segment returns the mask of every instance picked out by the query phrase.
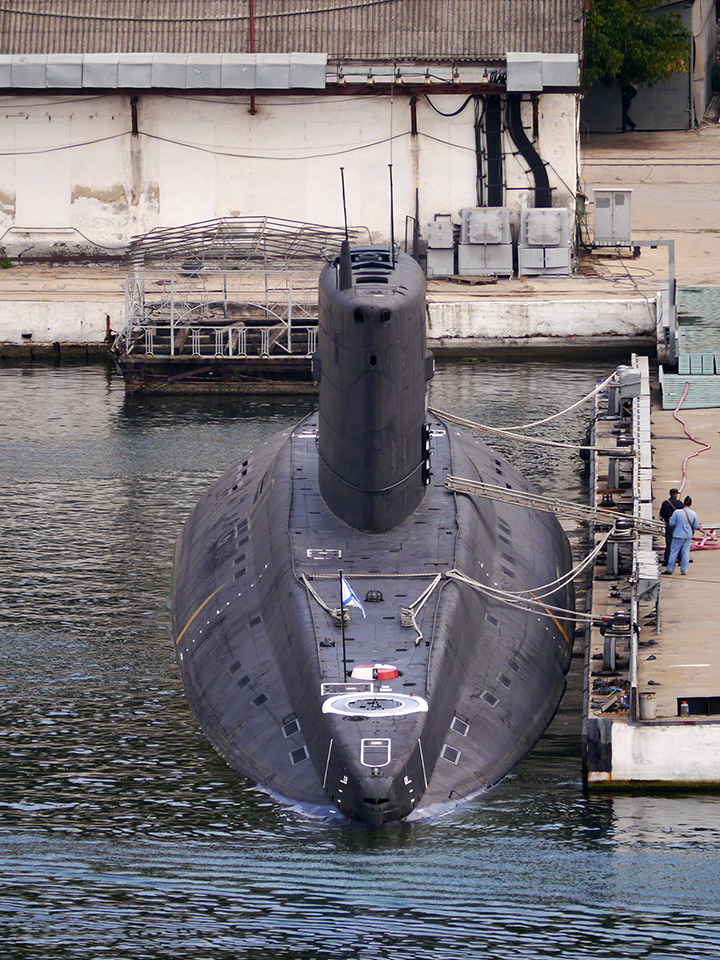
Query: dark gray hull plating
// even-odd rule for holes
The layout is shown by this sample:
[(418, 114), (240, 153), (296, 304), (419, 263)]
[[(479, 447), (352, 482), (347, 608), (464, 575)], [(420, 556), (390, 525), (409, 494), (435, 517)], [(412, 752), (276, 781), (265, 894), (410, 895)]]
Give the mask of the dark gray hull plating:
[[(172, 611), (177, 658), (191, 708), (207, 738), (233, 769), (278, 794), (306, 804), (332, 804), (347, 817), (377, 825), (462, 801), (498, 782), (525, 756), (553, 717), (562, 695), (571, 654), (572, 625), (503, 604), (444, 575), (455, 569), (482, 583), (510, 591), (531, 590), (554, 580), (570, 566), (568, 543), (554, 516), (519, 507), (450, 493), (443, 487), (446, 474), (531, 489), (521, 475), (483, 443), (434, 417), (429, 418), (433, 474), (423, 500), (409, 516), (388, 532), (366, 534), (346, 524), (327, 508), (318, 488), (317, 416), (313, 416), (253, 451), (214, 484), (190, 516), (176, 550)], [(362, 601), (369, 590), (381, 592), (383, 601), (365, 603), (365, 620), (355, 608), (346, 630), (347, 671), (361, 664), (386, 663), (396, 666), (401, 676), (388, 681), (352, 681), (344, 673), (341, 632), (328, 609), (340, 606), (338, 574), (340, 568)], [(403, 626), (402, 614), (436, 579), (441, 576), (411, 626)], [(544, 599), (546, 604), (573, 609), (572, 589), (567, 587)]]

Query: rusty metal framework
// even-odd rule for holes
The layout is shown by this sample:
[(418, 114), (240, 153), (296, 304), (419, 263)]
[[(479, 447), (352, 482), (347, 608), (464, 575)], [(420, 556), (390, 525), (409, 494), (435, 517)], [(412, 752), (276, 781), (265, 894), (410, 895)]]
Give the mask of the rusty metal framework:
[[(317, 284), (322, 265), (337, 255), (346, 231), (333, 227), (268, 217), (220, 218), (171, 228), (158, 228), (132, 240), (128, 256), (133, 263), (126, 280), (125, 327), (115, 343), (115, 351), (127, 357), (184, 360), (260, 357), (309, 357), (317, 349)], [(366, 228), (347, 230), (351, 244), (368, 243), (371, 238)]]
[(193, 357), (234, 358), (250, 356), (310, 356), (316, 348), (317, 306), (317, 269), (311, 272), (271, 269), (248, 271), (194, 266), (179, 270), (131, 271), (126, 280), (125, 328), (120, 339), (124, 355), (168, 358)]
[[(248, 217), (220, 218), (173, 227), (159, 227), (131, 240), (128, 256), (134, 265), (151, 264), (183, 265), (186, 271), (200, 265), (237, 269), (265, 269), (306, 270), (314, 268), (317, 275), (321, 262), (337, 255), (346, 233), (342, 228), (262, 216)], [(348, 229), (348, 236), (352, 244), (371, 242), (371, 236), (366, 227)]]

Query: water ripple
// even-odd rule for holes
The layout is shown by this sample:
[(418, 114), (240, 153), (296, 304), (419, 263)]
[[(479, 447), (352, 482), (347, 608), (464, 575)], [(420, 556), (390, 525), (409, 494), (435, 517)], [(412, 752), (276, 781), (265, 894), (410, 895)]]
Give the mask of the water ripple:
[[(196, 729), (185, 703), (171, 648), (166, 602), (173, 543), (199, 493), (237, 456), (313, 408), (309, 398), (125, 398), (121, 383), (102, 366), (69, 368), (0, 368), (0, 424), (6, 437), (0, 467), (0, 646), (0, 931), (3, 960), (150, 960), (154, 958), (365, 960), (429, 960), (574, 958), (716, 958), (720, 953), (716, 898), (720, 882), (720, 805), (714, 797), (582, 797), (579, 717), (581, 661), (573, 661), (565, 703), (535, 752), (495, 790), (445, 819), (401, 825), (382, 834), (352, 827), (339, 820), (306, 819), (231, 774)], [(544, 416), (585, 393), (613, 364), (479, 363), (439, 364), (430, 402), (499, 426)], [(573, 454), (499, 444), (545, 492), (584, 497), (581, 467)], [(587, 411), (577, 411), (548, 435), (581, 439), (587, 426)]]

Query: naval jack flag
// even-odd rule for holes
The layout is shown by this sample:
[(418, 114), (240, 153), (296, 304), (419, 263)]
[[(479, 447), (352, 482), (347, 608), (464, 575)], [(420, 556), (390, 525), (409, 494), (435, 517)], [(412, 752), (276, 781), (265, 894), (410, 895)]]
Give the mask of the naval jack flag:
[(358, 607), (363, 618), (365, 618), (365, 612), (362, 604), (353, 590), (348, 583), (343, 575), (341, 574), (342, 607)]

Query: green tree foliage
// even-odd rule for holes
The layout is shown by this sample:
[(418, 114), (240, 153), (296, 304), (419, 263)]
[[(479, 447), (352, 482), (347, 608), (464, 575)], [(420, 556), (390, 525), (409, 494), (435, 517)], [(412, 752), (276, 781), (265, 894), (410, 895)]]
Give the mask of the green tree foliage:
[(587, 17), (584, 77), (586, 86), (617, 83), (621, 86), (631, 82), (651, 85), (675, 72), (686, 69), (688, 61), (688, 39), (690, 35), (683, 26), (678, 13), (658, 13), (658, 0), (589, 0)]

